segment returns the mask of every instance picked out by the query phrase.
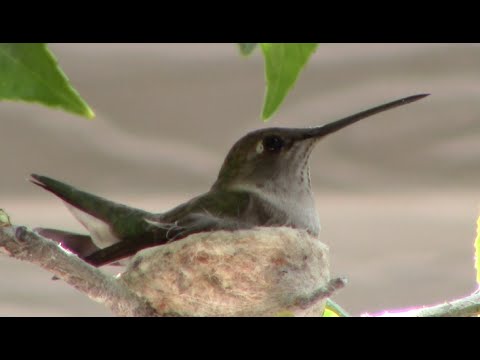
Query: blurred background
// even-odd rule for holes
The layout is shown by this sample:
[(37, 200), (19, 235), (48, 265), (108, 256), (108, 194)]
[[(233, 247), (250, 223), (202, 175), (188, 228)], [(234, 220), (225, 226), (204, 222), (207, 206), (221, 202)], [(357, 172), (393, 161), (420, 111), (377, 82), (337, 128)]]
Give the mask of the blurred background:
[[(84, 231), (56, 197), (26, 181), (30, 172), (44, 174), (115, 201), (153, 211), (163, 211), (208, 189), (214, 181), (224, 157), (234, 142), (248, 131), (267, 126), (315, 126), (401, 97), (428, 92), (431, 96), (418, 102), (378, 115), (339, 132), (318, 144), (311, 157), (311, 176), (322, 226), (321, 240), (330, 246), (332, 274), (348, 276), (349, 284), (333, 298), (353, 314), (431, 304), (466, 295), (476, 289), (473, 242), (480, 198), (480, 45), (461, 44), (321, 44), (277, 114), (265, 125), (260, 119), (264, 90), (263, 58), (258, 50), (249, 58), (241, 57), (235, 44), (51, 44), (51, 49), (74, 86), (94, 110), (98, 117), (92, 121), (33, 104), (0, 102), (0, 151), (2, 158), (0, 185), (0, 207), (10, 213), (13, 223)], [(50, 281), (51, 275), (38, 267), (0, 255), (0, 316), (110, 316), (109, 311), (60, 281)]]

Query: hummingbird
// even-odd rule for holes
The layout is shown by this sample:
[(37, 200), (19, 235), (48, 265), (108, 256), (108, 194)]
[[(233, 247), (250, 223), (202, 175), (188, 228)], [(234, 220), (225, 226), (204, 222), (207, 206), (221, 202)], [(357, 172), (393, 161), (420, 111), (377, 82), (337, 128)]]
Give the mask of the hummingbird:
[(34, 229), (41, 235), (53, 240), (94, 266), (116, 263), (135, 254), (142, 249), (178, 241), (194, 233), (222, 230), (232, 231), (260, 226), (272, 227), (283, 226), (306, 230), (311, 236), (318, 237), (320, 230), (320, 224), (311, 187), (309, 159), (314, 146), (323, 138), (360, 120), (390, 109), (422, 99), (430, 94), (418, 94), (387, 103), (320, 126), (307, 128), (287, 128), (275, 127), (256, 130), (248, 133), (237, 141), (229, 151), (215, 181), (209, 191), (181, 204), (166, 212), (154, 213), (117, 203), (81, 190), (46, 176), (32, 174), (30, 181), (59, 197), (77, 220), (86, 228), (88, 234), (79, 234), (55, 229), (41, 228)]

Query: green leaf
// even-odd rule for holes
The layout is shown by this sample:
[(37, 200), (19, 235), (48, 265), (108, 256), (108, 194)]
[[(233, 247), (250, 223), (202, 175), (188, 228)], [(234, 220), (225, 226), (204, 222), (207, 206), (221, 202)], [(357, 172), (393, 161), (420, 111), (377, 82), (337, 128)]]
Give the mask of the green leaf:
[(58, 65), (56, 59), (45, 44), (26, 44), (0, 43), (0, 100), (19, 100), (40, 103), (47, 106), (59, 108), (91, 119), (96, 115), (70, 84), (68, 79)]
[(350, 317), (350, 315), (339, 305), (335, 302), (329, 298), (328, 298), (326, 302), (326, 306), (324, 312), (323, 317)]
[(284, 310), (279, 312), (274, 316), (279, 317), (295, 317), (295, 315), (292, 311), (286, 310)]
[(341, 316), (332, 310), (326, 307), (323, 314), (323, 317), (339, 317)]
[(11, 224), (10, 219), (7, 213), (2, 209), (0, 209), (0, 227), (10, 226)]
[(480, 215), (477, 220), (477, 235), (476, 237), (474, 247), (475, 245), (475, 267), (477, 272), (476, 277), (477, 284), (479, 284), (480, 286)]
[(282, 44), (270, 43), (262, 43), (261, 46), (263, 52), (265, 64), (266, 84), (266, 93), (263, 106), (262, 117), (264, 121), (271, 117), (278, 108), (291, 88), (293, 87), (300, 72), (318, 46), (314, 43), (294, 44), (286, 43)]
[(251, 54), (256, 47), (257, 45), (257, 43), (240, 43), (238, 44), (240, 52), (240, 53), (245, 56), (247, 56)]

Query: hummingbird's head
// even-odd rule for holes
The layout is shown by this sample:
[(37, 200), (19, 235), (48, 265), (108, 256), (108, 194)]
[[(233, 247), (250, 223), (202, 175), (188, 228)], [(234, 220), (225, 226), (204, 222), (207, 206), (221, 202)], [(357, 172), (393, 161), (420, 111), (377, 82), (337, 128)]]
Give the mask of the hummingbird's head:
[(269, 184), (276, 183), (284, 178), (289, 181), (308, 181), (308, 158), (318, 138), (302, 138), (305, 129), (278, 128), (268, 128), (250, 132), (235, 143), (229, 152), (220, 171), (216, 184), (218, 186), (223, 186), (228, 188), (246, 185), (261, 188)]
[(308, 160), (315, 144), (322, 138), (360, 120), (383, 111), (418, 100), (429, 94), (421, 94), (397, 100), (318, 127), (308, 128), (267, 128), (250, 132), (235, 143), (229, 152), (223, 164), (214, 187), (226, 189), (254, 187), (258, 189), (284, 187), (287, 191), (298, 185), (300, 189), (310, 189), (310, 184)]

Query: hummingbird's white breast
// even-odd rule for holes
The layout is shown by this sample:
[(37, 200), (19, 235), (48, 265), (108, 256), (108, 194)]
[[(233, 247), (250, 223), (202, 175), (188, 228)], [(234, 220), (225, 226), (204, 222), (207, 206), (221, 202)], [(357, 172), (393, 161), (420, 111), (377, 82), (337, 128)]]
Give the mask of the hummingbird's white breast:
[(237, 190), (246, 191), (256, 195), (261, 200), (264, 205), (271, 208), (272, 218), (267, 225), (289, 226), (307, 230), (313, 235), (318, 236), (320, 229), (320, 223), (314, 200), (313, 195), (310, 189), (305, 187), (301, 189), (290, 187), (286, 192), (276, 184), (272, 187), (265, 187), (259, 188), (253, 185), (246, 185), (238, 186)]

